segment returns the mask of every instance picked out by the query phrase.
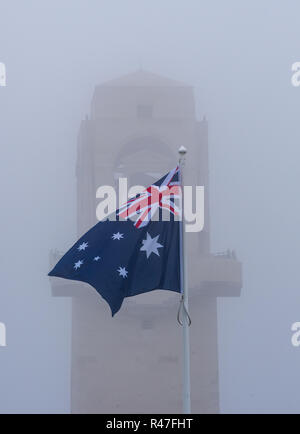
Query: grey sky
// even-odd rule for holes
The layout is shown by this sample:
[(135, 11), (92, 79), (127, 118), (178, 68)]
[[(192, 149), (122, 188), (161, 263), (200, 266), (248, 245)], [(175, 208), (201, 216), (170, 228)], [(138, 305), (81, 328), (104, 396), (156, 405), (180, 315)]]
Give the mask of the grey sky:
[(290, 346), (290, 324), (300, 320), (299, 229), (300, 88), (291, 87), (291, 63), (300, 60), (299, 1), (255, 0), (250, 1), (152, 0), (88, 0), (26, 0), (0, 0), (0, 59), (7, 67), (7, 88), (0, 88), (0, 141), (1, 145), (0, 176), (1, 181), (0, 320), (6, 323), (8, 348), (0, 348), (0, 412), (69, 412), (70, 305), (68, 300), (52, 298), (47, 276), (49, 251), (53, 246), (65, 250), (75, 238), (76, 213), (75, 174), (76, 138), (80, 121), (88, 112), (94, 86), (103, 81), (135, 70), (139, 67), (195, 85), (198, 116), (206, 115), (209, 123), (212, 237), (214, 251), (234, 248), (243, 264), (244, 284), (241, 298), (219, 300), (219, 330), (221, 411), (299, 412), (299, 380), (300, 349)]

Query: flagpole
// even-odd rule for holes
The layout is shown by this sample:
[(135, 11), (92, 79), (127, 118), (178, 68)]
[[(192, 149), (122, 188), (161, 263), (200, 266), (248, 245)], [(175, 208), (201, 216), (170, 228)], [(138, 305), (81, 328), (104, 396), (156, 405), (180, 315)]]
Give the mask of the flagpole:
[(188, 284), (187, 263), (186, 240), (185, 228), (184, 211), (184, 176), (185, 156), (187, 152), (186, 147), (182, 146), (179, 149), (179, 156), (180, 182), (182, 190), (182, 202), (181, 204), (182, 216), (180, 224), (180, 257), (181, 279), (181, 286), (183, 309), (182, 308), (183, 318), (182, 322), (183, 334), (183, 413), (187, 414), (191, 413), (190, 379), (190, 337), (189, 335), (190, 319), (188, 312)]

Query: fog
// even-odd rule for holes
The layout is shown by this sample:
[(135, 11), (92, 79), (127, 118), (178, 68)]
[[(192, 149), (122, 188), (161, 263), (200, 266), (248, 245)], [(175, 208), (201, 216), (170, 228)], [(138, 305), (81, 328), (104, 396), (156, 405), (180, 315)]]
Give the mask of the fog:
[(75, 176), (77, 132), (81, 121), (89, 111), (95, 85), (141, 68), (193, 85), (195, 91), (198, 118), (207, 117), (209, 128), (210, 187), (212, 251), (234, 248), (243, 266), (243, 285), (241, 298), (218, 299), (220, 398), (220, 412), (299, 412), (300, 367), (300, 349), (291, 345), (291, 324), (300, 320), (299, 233), (300, 210), (299, 197), (300, 89), (291, 85), (291, 64), (300, 60), (299, 41), (300, 2), (289, 0), (283, 3), (275, 0), (253, 1), (151, 0), (96, 1), (70, 0), (26, 0), (0, 0), (0, 61), (6, 64), (6, 87), (0, 87), (1, 199), (1, 215), (0, 322), (6, 323), (7, 347), (0, 347), (0, 412), (70, 412), (70, 347), (71, 313), (69, 299), (52, 297), (48, 278), (50, 249), (68, 250), (76, 237), (76, 187)]

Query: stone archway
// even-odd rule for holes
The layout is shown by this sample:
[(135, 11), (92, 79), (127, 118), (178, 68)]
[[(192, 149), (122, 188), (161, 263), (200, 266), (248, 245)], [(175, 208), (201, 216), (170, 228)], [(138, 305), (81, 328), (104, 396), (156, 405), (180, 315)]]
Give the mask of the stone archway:
[(129, 186), (136, 185), (143, 185), (147, 187), (166, 173), (177, 164), (175, 155), (168, 145), (160, 139), (156, 137), (146, 136), (138, 137), (128, 141), (123, 145), (114, 162), (114, 167), (115, 179), (121, 177), (127, 177)]

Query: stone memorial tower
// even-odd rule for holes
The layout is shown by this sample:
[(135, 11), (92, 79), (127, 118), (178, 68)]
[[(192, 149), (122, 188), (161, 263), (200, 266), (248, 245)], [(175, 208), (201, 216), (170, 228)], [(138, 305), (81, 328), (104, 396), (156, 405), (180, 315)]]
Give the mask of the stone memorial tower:
[[(141, 185), (148, 186), (177, 165), (178, 149), (183, 144), (188, 150), (186, 173), (186, 184), (205, 186), (205, 222), (203, 232), (187, 233), (190, 298), (191, 342), (192, 410), (196, 413), (217, 413), (219, 409), (217, 318), (217, 297), (239, 296), (242, 287), (241, 266), (231, 251), (213, 256), (210, 250), (208, 149), (207, 120), (198, 121), (196, 117), (193, 87), (146, 71), (138, 71), (110, 81), (96, 87), (91, 106), (91, 114), (81, 123), (78, 140), (77, 179), (77, 201), (78, 237), (96, 223), (97, 188), (102, 185), (118, 186), (118, 179), (126, 176), (129, 185)], [(51, 277), (52, 295), (72, 298), (72, 334), (71, 409), (73, 413), (178, 413), (182, 412), (181, 375), (181, 329), (176, 319), (180, 295), (167, 291), (155, 291), (125, 300), (120, 312), (113, 319), (107, 305), (94, 289), (88, 285)], [(51, 260), (54, 264), (60, 255), (53, 252)]]

